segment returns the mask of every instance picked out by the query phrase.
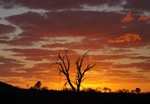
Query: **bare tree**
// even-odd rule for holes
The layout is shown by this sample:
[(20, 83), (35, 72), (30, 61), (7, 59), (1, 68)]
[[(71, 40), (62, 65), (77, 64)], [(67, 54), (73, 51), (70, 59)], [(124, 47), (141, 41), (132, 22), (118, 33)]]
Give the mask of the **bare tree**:
[(72, 82), (70, 76), (70, 71), (69, 73), (70, 69), (70, 63), (71, 63), (67, 53), (67, 52), (66, 50), (64, 55), (59, 54), (58, 57), (60, 61), (55, 63), (58, 65), (58, 68), (61, 74), (62, 73), (64, 75), (65, 75), (67, 82), (65, 84), (66, 84), (68, 83), (70, 86), (73, 92), (74, 91), (79, 92), (80, 90), (81, 84), (85, 78), (84, 77), (85, 73), (89, 71), (91, 70), (89, 69), (91, 69), (97, 64), (90, 65), (89, 63), (83, 70), (83, 63), (85, 59), (85, 58), (89, 51), (85, 53), (82, 57), (78, 57), (75, 63), (76, 65), (76, 77), (75, 82)]

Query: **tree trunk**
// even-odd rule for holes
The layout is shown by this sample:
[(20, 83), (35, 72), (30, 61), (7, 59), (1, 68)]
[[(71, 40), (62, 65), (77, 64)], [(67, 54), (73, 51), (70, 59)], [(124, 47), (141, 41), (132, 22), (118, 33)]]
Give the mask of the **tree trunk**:
[(67, 81), (71, 87), (73, 89), (71, 90), (75, 92), (76, 90), (74, 86), (72, 85), (69, 75), (65, 76), (67, 77)]

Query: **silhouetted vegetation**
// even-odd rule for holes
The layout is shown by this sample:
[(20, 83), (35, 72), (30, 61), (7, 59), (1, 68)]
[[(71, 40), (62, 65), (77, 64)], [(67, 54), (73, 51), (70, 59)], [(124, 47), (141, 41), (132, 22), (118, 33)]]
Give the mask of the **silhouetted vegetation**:
[(42, 86), (42, 85), (41, 81), (37, 81), (34, 86), (33, 86), (30, 88), (28, 89), (37, 90), (48, 90), (48, 87), (46, 86)]
[(40, 90), (41, 89), (41, 85), (42, 85), (41, 81), (37, 81), (33, 87), (30, 88), (33, 89)]
[[(44, 90), (28, 89), (24, 89), (18, 88), (2, 82), (0, 82), (0, 97), (2, 104), (32, 104), (30, 103), (37, 104), (90, 104), (88, 103), (97, 104), (105, 104), (109, 103), (128, 104), (132, 103), (134, 104), (136, 103), (149, 104), (150, 94), (150, 93), (133, 93), (129, 92), (127, 94), (125, 89), (125, 93), (123, 92), (121, 93), (117, 92), (113, 92), (103, 93), (90, 88), (87, 89), (79, 92), (79, 93), (71, 91), (72, 90), (64, 90), (60, 91), (56, 90)], [(135, 90), (139, 90), (138, 91), (140, 90), (136, 88)]]
[(140, 94), (141, 90), (140, 88), (136, 88), (135, 91), (137, 94)]

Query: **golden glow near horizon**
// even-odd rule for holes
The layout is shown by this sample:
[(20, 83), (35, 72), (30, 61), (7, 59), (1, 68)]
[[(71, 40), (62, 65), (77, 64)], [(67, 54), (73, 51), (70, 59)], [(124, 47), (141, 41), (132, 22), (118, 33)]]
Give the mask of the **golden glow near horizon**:
[(73, 80), (75, 75), (75, 60), (81, 55), (90, 50), (83, 66), (90, 64), (96, 63), (95, 67), (85, 75), (86, 78), (82, 84), (82, 88), (102, 89), (104, 87), (112, 88), (112, 91), (125, 88), (131, 90), (137, 87), (141, 88), (141, 92), (150, 91), (150, 41), (150, 13), (149, 6), (150, 2), (149, 0), (139, 1), (128, 0), (112, 1), (94, 1), (88, 0), (80, 2), (78, 0), (73, 2), (68, 0), (67, 4), (64, 0), (52, 0), (52, 3), (48, 0), (44, 0), (44, 2), (29, 0), (28, 2), (24, 1), (15, 0), (5, 1), (0, 0), (0, 72), (0, 80), (13, 85), (27, 88), (33, 86), (38, 81), (42, 81), (42, 86), (46, 86), (50, 89), (55, 89), (59, 90), (63, 88), (63, 85), (66, 81), (63, 75), (60, 76), (57, 67), (54, 63), (58, 60), (58, 54), (64, 54), (64, 50), (68, 50), (68, 54), (71, 61), (71, 68), (70, 72)]

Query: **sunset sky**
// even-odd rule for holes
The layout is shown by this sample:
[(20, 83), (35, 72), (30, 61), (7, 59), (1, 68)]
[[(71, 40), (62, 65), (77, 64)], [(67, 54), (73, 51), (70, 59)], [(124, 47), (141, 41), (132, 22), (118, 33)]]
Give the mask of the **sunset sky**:
[(141, 91), (150, 91), (150, 0), (0, 0), (0, 81), (2, 81), (13, 85), (27, 88), (34, 85), (37, 81), (41, 81), (43, 86), (47, 86), (51, 89), (62, 89), (65, 79), (63, 75), (59, 75), (58, 67), (52, 64), (58, 61), (58, 53), (64, 54), (64, 50), (68, 50), (68, 55), (71, 61), (71, 70), (72, 80), (74, 80), (75, 69), (74, 65), (76, 59), (87, 51), (91, 50), (86, 58), (84, 65), (97, 63), (95, 67), (85, 75), (86, 78), (82, 84), (83, 88), (97, 88), (110, 87), (113, 91), (124, 88), (131, 90), (137, 87), (141, 88)]

